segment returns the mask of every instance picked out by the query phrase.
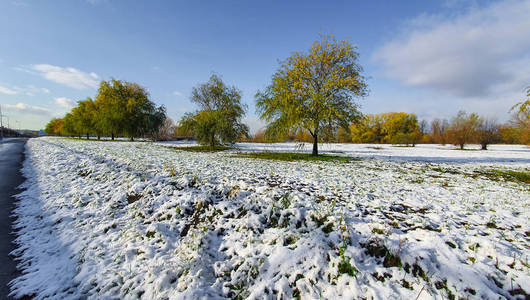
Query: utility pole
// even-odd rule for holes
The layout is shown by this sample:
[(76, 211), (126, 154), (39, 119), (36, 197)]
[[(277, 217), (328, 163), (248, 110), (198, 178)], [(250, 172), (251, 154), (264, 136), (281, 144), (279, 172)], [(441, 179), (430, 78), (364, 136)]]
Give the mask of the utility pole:
[(3, 140), (3, 117), (1, 109), (1, 104), (0, 106), (0, 140)]

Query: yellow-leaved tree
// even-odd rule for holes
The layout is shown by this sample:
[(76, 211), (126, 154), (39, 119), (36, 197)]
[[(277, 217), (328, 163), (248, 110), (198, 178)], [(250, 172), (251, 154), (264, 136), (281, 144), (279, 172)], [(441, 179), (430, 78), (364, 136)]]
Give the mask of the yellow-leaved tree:
[(516, 131), (519, 138), (519, 142), (523, 144), (530, 144), (530, 87), (526, 87), (526, 100), (517, 104), (510, 110), (515, 112), (514, 113), (510, 122), (514, 127)]
[(335, 129), (342, 128), (349, 131), (349, 125), (359, 119), (361, 115), (354, 100), (358, 97), (363, 97), (367, 95), (367, 85), (364, 78), (361, 74), (362, 69), (358, 62), (358, 54), (355, 47), (347, 41), (338, 41), (329, 36), (323, 36), (320, 41), (314, 42), (312, 46), (308, 52), (296, 52), (282, 62), (278, 70), (272, 77), (272, 83), (263, 91), (259, 91), (256, 95), (257, 102), (256, 106), (261, 118), (268, 122), (266, 134), (270, 136), (276, 136), (284, 134), (290, 130), (306, 129), (313, 138), (313, 155), (318, 155), (318, 141), (324, 127), (329, 130), (330, 126)]

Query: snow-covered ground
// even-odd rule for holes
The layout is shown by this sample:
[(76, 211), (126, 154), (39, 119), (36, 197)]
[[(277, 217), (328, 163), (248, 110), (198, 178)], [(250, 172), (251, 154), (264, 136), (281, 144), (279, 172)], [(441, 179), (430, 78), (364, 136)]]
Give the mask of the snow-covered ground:
[[(459, 151), (428, 146), (404, 148), (358, 145), (334, 145), (320, 149), (364, 158), (347, 163), (329, 162), (286, 162), (240, 158), (234, 152), (192, 153), (150, 143), (116, 143), (47, 138), (28, 141), (23, 173), (28, 178), (16, 210), (20, 264), (25, 273), (13, 282), (14, 296), (29, 294), (38, 298), (81, 299), (205, 299), (228, 298), (269, 299), (440, 299), (453, 297), (475, 299), (524, 299), (530, 292), (530, 184), (484, 175), (494, 169), (528, 172), (530, 167), (528, 147), (492, 146), (492, 151)], [(260, 147), (281, 147), (285, 145), (243, 144), (240, 148), (250, 152)]]
[[(406, 161), (442, 162), (459, 163), (483, 163), (489, 165), (495, 164), (526, 165), (530, 165), (530, 147), (522, 145), (489, 145), (487, 151), (480, 151), (480, 145), (466, 145), (465, 151), (461, 151), (456, 147), (451, 145), (425, 144), (420, 144), (413, 147), (403, 147), (386, 144), (319, 144), (319, 152), (324, 153), (355, 157), (388, 159)], [(243, 151), (247, 152), (258, 151), (281, 152), (301, 152), (310, 153), (312, 150), (312, 144), (306, 143), (235, 143), (233, 151)], [(170, 141), (156, 143), (161, 145), (175, 147), (184, 147), (196, 145), (194, 141)]]

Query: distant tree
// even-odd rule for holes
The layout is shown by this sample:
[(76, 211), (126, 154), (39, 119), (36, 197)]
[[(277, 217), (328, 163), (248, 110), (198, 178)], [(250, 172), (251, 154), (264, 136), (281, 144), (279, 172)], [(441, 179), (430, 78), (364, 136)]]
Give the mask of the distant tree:
[(476, 134), (478, 129), (479, 121), (479, 116), (474, 113), (468, 114), (464, 111), (459, 111), (456, 116), (452, 119), (448, 130), (448, 134), (451, 142), (455, 145), (458, 145), (463, 151), (465, 144), (476, 141)]
[(62, 118), (52, 118), (47, 124), (44, 130), (47, 135), (61, 135), (63, 132), (63, 125), (64, 119)]
[(444, 145), (448, 143), (448, 135), (447, 137), (449, 127), (449, 123), (446, 118), (442, 120), (438, 119), (436, 119), (432, 121), (431, 126), (432, 137), (433, 141), (439, 144)]
[(198, 142), (204, 145), (208, 145), (213, 148), (217, 145), (233, 143), (243, 135), (248, 135), (248, 127), (242, 123), (242, 119), (245, 113), (246, 107), (241, 101), (241, 92), (234, 86), (230, 87), (225, 85), (219, 76), (213, 74), (207, 83), (202, 84), (192, 90), (191, 101), (196, 104), (199, 108), (195, 113), (189, 113), (183, 116), (179, 124), (179, 128), (184, 132), (192, 132)]
[(64, 135), (76, 136), (80, 137), (81, 133), (78, 129), (77, 122), (74, 115), (71, 113), (67, 113), (63, 119), (63, 123), (62, 130), (61, 134)]
[(510, 109), (513, 113), (512, 117), (510, 121), (513, 127), (517, 129), (517, 134), (519, 138), (520, 143), (525, 144), (530, 144), (530, 86), (526, 90), (526, 100), (518, 103)]
[(413, 114), (410, 114), (402, 112), (393, 112), (391, 113), (387, 113), (381, 114), (383, 120), (382, 127), (382, 131), (385, 136), (385, 141), (394, 144), (404, 144), (413, 146), (417, 143), (420, 138), (420, 133), (419, 133), (417, 117)]
[(477, 126), (477, 137), (478, 141), (481, 145), (481, 150), (487, 150), (487, 146), (490, 144), (499, 142), (501, 140), (500, 127), (496, 120), (491, 118), (479, 118)]
[(54, 125), (56, 121), (57, 123), (58, 118), (52, 118), (46, 125), (44, 129), (44, 132), (48, 135), (54, 135)]
[(173, 120), (170, 118), (166, 118), (163, 123), (160, 127), (157, 132), (152, 135), (152, 139), (156, 141), (160, 141), (169, 140), (174, 136), (175, 130), (175, 126)]
[(350, 130), (351, 138), (352, 142), (357, 143), (383, 143), (384, 137), (382, 128), (383, 120), (380, 114), (374, 115), (375, 114), (370, 114), (364, 116), (361, 121), (350, 125)]
[(350, 131), (341, 127), (337, 129), (337, 142), (342, 143), (346, 143), (351, 142), (351, 138), (352, 139)]
[(79, 101), (77, 106), (73, 108), (71, 112), (74, 124), (75, 130), (78, 133), (82, 133), (86, 134), (86, 138), (89, 139), (89, 135), (91, 132), (95, 132), (95, 121), (94, 116), (95, 104), (91, 98), (87, 98), (87, 99), (83, 101)]
[(119, 90), (122, 85), (119, 81), (115, 80), (110, 81), (101, 81), (97, 96), (95, 101), (100, 113), (99, 116), (96, 120), (96, 128), (104, 134), (111, 137), (113, 141), (115, 137), (123, 132), (121, 126), (125, 118), (125, 109), (124, 104), (125, 100), (115, 91)]
[(421, 135), (418, 124), (417, 118), (414, 114), (410, 114), (402, 112), (389, 112), (391, 113), (371, 114), (367, 115), (362, 118), (361, 122), (350, 125), (351, 140), (355, 143), (387, 143), (411, 145), (413, 146), (421, 140)]
[(110, 82), (102, 81), (99, 88), (98, 95), (95, 102), (99, 112), (99, 117), (96, 121), (96, 128), (101, 132), (112, 136), (112, 140), (117, 134), (122, 134), (128, 137), (133, 141), (134, 137), (149, 135), (155, 133), (162, 124), (165, 119), (165, 108), (156, 106), (149, 98), (149, 94), (144, 88), (137, 84), (129, 82), (112, 79)]
[(367, 95), (367, 86), (364, 78), (361, 74), (362, 69), (358, 62), (358, 55), (353, 45), (346, 41), (337, 41), (333, 38), (325, 36), (319, 41), (315, 42), (307, 53), (296, 52), (281, 63), (280, 67), (272, 77), (272, 83), (263, 91), (258, 92), (256, 96), (257, 102), (256, 106), (261, 118), (269, 122), (267, 129), (267, 135), (280, 135), (292, 129), (302, 128), (307, 130), (313, 138), (313, 155), (318, 155), (318, 142), (324, 126), (341, 127), (349, 131), (349, 125), (358, 120), (361, 115), (353, 99)]
[(431, 141), (430, 130), (430, 126), (427, 120), (423, 119), (422, 120), (418, 122), (418, 129), (421, 143), (430, 143)]
[(499, 130), (502, 140), (503, 143), (510, 144), (519, 144), (521, 143), (520, 138), (520, 129), (516, 127), (515, 128), (512, 124), (508, 123), (509, 124), (504, 124), (500, 125)]

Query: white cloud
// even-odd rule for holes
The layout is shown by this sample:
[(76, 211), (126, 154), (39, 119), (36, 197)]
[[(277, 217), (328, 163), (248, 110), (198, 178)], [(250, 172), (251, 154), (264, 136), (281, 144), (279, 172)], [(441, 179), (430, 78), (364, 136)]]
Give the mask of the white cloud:
[(76, 102), (68, 98), (64, 97), (60, 97), (55, 99), (55, 103), (59, 106), (63, 108), (70, 109), (76, 106)]
[(0, 86), (0, 94), (14, 95), (17, 94), (17, 91), (13, 89), (8, 88), (3, 86)]
[(66, 85), (73, 88), (80, 89), (85, 89), (89, 88), (96, 89), (99, 84), (98, 80), (99, 76), (95, 73), (86, 73), (71, 67), (64, 68), (47, 64), (38, 64), (36, 65), (32, 65), (31, 69), (38, 72), (38, 74), (47, 79), (51, 81)]
[(39, 88), (32, 85), (28, 85), (23, 87), (13, 86), (9, 88), (4, 86), (0, 86), (0, 94), (14, 95), (17, 94), (24, 94), (28, 96), (33, 96), (37, 93), (41, 93), (48, 94), (50, 93), (50, 90), (46, 88)]
[(473, 6), (464, 13), (448, 18), (438, 15), (423, 15), (411, 21), (401, 36), (383, 45), (374, 55), (374, 59), (382, 63), (385, 68), (385, 74), (390, 78), (396, 79), (408, 85), (422, 87), (438, 91), (442, 91), (458, 97), (471, 98), (486, 97), (492, 99), (514, 90), (521, 90), (530, 83), (530, 16), (530, 1), (504, 1), (481, 8)]
[(173, 94), (173, 95), (181, 97), (182, 96), (184, 95), (182, 93), (178, 91), (174, 91)]
[(24, 103), (18, 103), (13, 105), (11, 104), (2, 104), (2, 108), (5, 108), (7, 112), (8, 111), (25, 114), (42, 115), (51, 115), (53, 114), (51, 110), (43, 107), (29, 105)]

